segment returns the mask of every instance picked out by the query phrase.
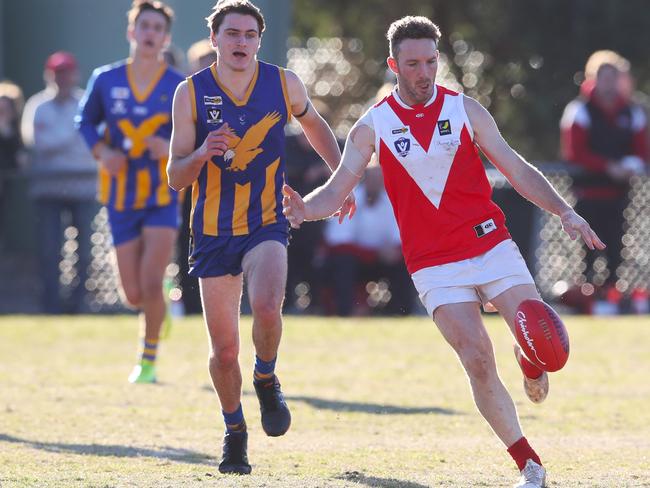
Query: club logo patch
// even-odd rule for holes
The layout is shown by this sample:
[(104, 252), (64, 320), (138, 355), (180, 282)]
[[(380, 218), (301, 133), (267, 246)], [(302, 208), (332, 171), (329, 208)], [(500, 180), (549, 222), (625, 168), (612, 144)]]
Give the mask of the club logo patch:
[(207, 123), (210, 124), (214, 124), (223, 122), (222, 115), (222, 110), (217, 108), (208, 108), (207, 111)]
[(447, 118), (446, 120), (441, 120), (437, 122), (438, 129), (441, 136), (446, 135), (448, 135), (452, 133), (450, 122)]
[(210, 96), (204, 95), (204, 105), (209, 106), (213, 106), (222, 105), (222, 97), (220, 96)]
[(395, 148), (399, 155), (399, 156), (404, 157), (409, 153), (411, 144), (410, 139), (403, 137), (402, 137), (395, 141), (394, 144)]

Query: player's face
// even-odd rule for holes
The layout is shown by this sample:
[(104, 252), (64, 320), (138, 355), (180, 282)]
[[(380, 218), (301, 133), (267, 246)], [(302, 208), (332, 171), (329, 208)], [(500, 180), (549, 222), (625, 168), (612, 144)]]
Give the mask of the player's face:
[(614, 66), (603, 66), (598, 72), (596, 79), (596, 90), (600, 96), (608, 100), (617, 98), (619, 94), (619, 87), (620, 73)]
[(396, 57), (388, 60), (389, 66), (397, 75), (399, 91), (405, 102), (412, 104), (424, 103), (430, 99), (433, 94), (438, 64), (439, 53), (435, 43), (432, 39), (405, 39), (399, 44)]
[(234, 13), (230, 13), (225, 16), (216, 34), (212, 34), (211, 39), (213, 45), (217, 50), (219, 58), (219, 62), (224, 64), (234, 71), (245, 71), (256, 60), (256, 56), (259, 49), (261, 39), (257, 21), (253, 16)]
[(158, 56), (161, 51), (169, 44), (170, 39), (166, 18), (160, 13), (155, 11), (147, 10), (141, 13), (137, 18), (134, 25), (129, 26), (127, 36), (134, 50), (141, 55), (148, 56)]

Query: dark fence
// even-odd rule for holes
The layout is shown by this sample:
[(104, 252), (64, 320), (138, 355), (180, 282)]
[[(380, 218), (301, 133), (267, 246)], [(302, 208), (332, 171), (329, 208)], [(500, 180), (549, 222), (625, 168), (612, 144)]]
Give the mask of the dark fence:
[[(513, 239), (517, 242), (535, 278), (541, 293), (546, 300), (555, 301), (568, 290), (585, 285), (585, 250), (580, 241), (571, 241), (561, 228), (559, 219), (537, 208), (518, 195), (498, 171), (489, 168), (488, 175), (494, 189), (494, 199), (504, 210)], [(34, 218), (26, 192), (27, 183), (23, 175), (14, 175), (7, 186), (6, 204), (3, 210), (2, 239), (5, 248), (0, 259), (2, 282), (0, 286), (0, 313), (30, 313), (38, 311), (39, 282), (35, 253), (36, 246), (48, 244), (40, 242), (33, 226)], [(617, 289), (624, 295), (636, 289), (648, 289), (650, 282), (650, 178), (643, 176), (632, 179), (629, 207), (624, 212), (626, 230), (623, 240), (623, 262), (618, 271)], [(100, 313), (124, 312), (117, 290), (113, 266), (106, 211), (102, 209), (94, 219), (94, 227), (91, 270), (86, 285), (88, 311)], [(61, 282), (64, 294), (69, 293), (71, 285), (78, 279), (74, 270), (77, 257), (76, 228), (69, 226), (65, 231), (65, 241), (62, 247)], [(573, 178), (567, 167), (558, 163), (546, 163), (539, 166), (559, 192), (573, 204), (576, 200), (571, 191)], [(175, 298), (179, 297), (178, 289), (174, 290), (174, 283), (178, 283), (178, 266), (172, 263), (168, 269), (168, 289)], [(593, 267), (604, 270), (604, 258)]]

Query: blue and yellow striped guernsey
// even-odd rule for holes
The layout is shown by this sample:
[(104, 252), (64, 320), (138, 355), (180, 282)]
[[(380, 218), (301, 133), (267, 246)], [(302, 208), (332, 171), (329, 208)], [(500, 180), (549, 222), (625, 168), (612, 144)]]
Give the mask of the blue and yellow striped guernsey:
[[(145, 143), (146, 138), (155, 135), (170, 140), (172, 130), (171, 113), (173, 97), (176, 87), (183, 79), (182, 75), (163, 63), (148, 87), (143, 91), (139, 90), (132, 79), (130, 60), (126, 60), (96, 69), (88, 84), (77, 121), (81, 133), (91, 149), (102, 139), (112, 147), (120, 149), (127, 155), (128, 164), (117, 176), (112, 176), (103, 168), (99, 168), (98, 200), (108, 207), (118, 211), (159, 207), (177, 203), (177, 192), (169, 187), (166, 172), (167, 157), (155, 160), (151, 157)], [(98, 132), (99, 127), (103, 128), (103, 138)]]
[(225, 87), (221, 84), (214, 65), (191, 76), (188, 81), (193, 116), (196, 123), (196, 148), (200, 147), (209, 132), (217, 129), (226, 122), (232, 130), (228, 151), (221, 157), (215, 157), (206, 163), (192, 189), (192, 204), (191, 225), (193, 234), (213, 236), (239, 236), (248, 234), (264, 226), (276, 223), (288, 223), (282, 212), (281, 190), (285, 177), (285, 141), (284, 128), (291, 115), (284, 70), (274, 65), (258, 61), (253, 79), (243, 99), (239, 100)]

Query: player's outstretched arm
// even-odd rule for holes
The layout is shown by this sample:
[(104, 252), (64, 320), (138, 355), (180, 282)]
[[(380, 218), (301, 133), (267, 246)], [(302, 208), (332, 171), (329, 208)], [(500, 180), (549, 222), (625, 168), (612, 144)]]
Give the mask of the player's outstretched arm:
[(320, 220), (328, 217), (334, 214), (361, 178), (363, 172), (374, 152), (374, 131), (366, 125), (358, 125), (353, 128), (347, 139), (341, 163), (325, 184), (318, 188), (302, 199), (299, 194), (287, 185), (283, 188), (283, 212), (287, 217), (292, 227), (298, 228), (303, 221)]
[(221, 156), (227, 149), (227, 136), (229, 132), (228, 124), (224, 124), (215, 131), (210, 132), (199, 148), (194, 150), (196, 140), (195, 131), (195, 123), (187, 81), (183, 81), (177, 88), (174, 96), (172, 114), (173, 126), (167, 168), (169, 184), (174, 189), (179, 190), (192, 184), (198, 177), (205, 163), (214, 156)]
[(512, 149), (502, 136), (493, 118), (485, 108), (475, 100), (469, 97), (464, 97), (465, 108), (473, 128), (475, 141), (494, 166), (501, 171), (518, 193), (539, 207), (560, 217), (564, 229), (573, 240), (581, 236), (590, 249), (604, 249), (605, 245), (582, 217), (581, 218), (553, 187), (543, 174)]

